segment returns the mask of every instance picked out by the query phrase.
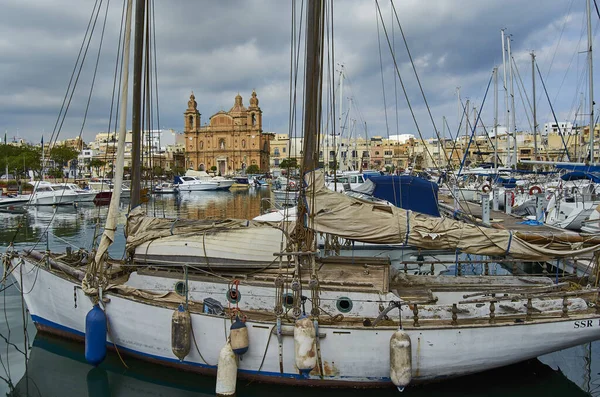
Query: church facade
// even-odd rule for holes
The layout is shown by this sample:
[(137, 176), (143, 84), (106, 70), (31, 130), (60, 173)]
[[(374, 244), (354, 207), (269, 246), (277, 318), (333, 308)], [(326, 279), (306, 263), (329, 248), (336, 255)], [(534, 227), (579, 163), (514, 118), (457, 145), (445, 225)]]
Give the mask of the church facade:
[(262, 129), (262, 112), (258, 104), (259, 102), (255, 91), (253, 91), (247, 108), (243, 106), (242, 97), (238, 94), (235, 98), (234, 105), (228, 112), (220, 111), (210, 117), (209, 122), (205, 125), (201, 126), (201, 115), (197, 108), (194, 94), (192, 93), (188, 102), (188, 107), (184, 114), (184, 122), (186, 167), (189, 169), (209, 171), (216, 168), (216, 172), (221, 175), (232, 174), (246, 169), (251, 165), (255, 165), (263, 172), (269, 172), (270, 141), (273, 134), (264, 133)]

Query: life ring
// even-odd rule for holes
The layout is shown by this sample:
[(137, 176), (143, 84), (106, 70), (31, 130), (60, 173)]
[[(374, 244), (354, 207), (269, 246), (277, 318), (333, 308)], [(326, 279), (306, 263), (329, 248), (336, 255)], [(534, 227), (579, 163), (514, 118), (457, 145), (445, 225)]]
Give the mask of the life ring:
[(523, 186), (518, 186), (517, 189), (522, 195), (524, 193), (524, 189)]
[(295, 189), (296, 187), (296, 183), (294, 181), (290, 181), (288, 184), (288, 187), (292, 189)]
[(511, 199), (511, 207), (513, 207), (515, 203), (515, 193), (512, 191), (506, 191), (506, 194), (510, 195)]
[(489, 184), (485, 184), (481, 187), (481, 190), (483, 193), (487, 193), (491, 190), (491, 186)]
[(542, 189), (538, 186), (532, 186), (529, 190), (529, 195), (532, 195), (537, 194), (542, 192)]

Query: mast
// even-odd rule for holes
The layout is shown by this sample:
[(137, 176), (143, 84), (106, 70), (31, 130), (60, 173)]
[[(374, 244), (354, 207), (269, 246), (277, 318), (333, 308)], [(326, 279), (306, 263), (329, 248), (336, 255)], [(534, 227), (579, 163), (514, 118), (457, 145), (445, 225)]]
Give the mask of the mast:
[(141, 97), (142, 89), (142, 64), (144, 40), (144, 28), (146, 5), (146, 0), (136, 0), (135, 19), (134, 54), (133, 77), (132, 102), (132, 162), (131, 173), (132, 177), (131, 190), (131, 209), (140, 204), (141, 200), (140, 194), (141, 186), (141, 111), (142, 101)]
[(511, 34), (507, 38), (507, 42), (508, 58), (510, 77), (510, 86), (511, 108), (512, 117), (511, 127), (513, 135), (513, 159), (515, 167), (515, 171), (517, 167), (518, 158), (517, 153), (517, 140), (516, 121), (515, 108), (514, 85), (514, 77), (512, 60), (511, 45)]
[(469, 138), (469, 111), (470, 101), (468, 98), (466, 101), (464, 110), (465, 114), (465, 139), (463, 149), (463, 154), (466, 160), (467, 153), (467, 150)]
[[(306, 18), (306, 57), (304, 87), (304, 141), (302, 165), (302, 176), (305, 177), (307, 173), (316, 170), (318, 165), (318, 156), (315, 155), (321, 122), (321, 100), (323, 69), (322, 57), (323, 53), (323, 0), (309, 0)], [(312, 250), (312, 239), (307, 229), (307, 216), (306, 199), (306, 191), (302, 188), (298, 202), (298, 210), (297, 233), (306, 237), (300, 239), (298, 249), (303, 250)]]
[(579, 116), (578, 118), (580, 119), (578, 128), (576, 128), (576, 135), (575, 156), (577, 157), (577, 161), (580, 162), (582, 161), (581, 154), (585, 150), (578, 150), (580, 145), (584, 145), (585, 143), (583, 137), (584, 137), (582, 129), (584, 124), (584, 111), (583, 113), (584, 105), (584, 96), (582, 91), (580, 94)]
[(442, 130), (441, 137), (438, 137), (438, 161), (437, 168), (441, 168), (442, 164), (442, 155), (441, 151), (442, 145), (442, 140), (445, 135), (445, 116), (443, 116), (442, 125)]
[(498, 171), (498, 113), (498, 68), (497, 66), (493, 68), (494, 80), (494, 99), (495, 97), (494, 104), (494, 167), (496, 174)]
[(339, 141), (335, 147), (336, 161), (337, 168), (341, 170), (340, 163), (341, 165), (340, 150), (341, 144), (343, 141), (342, 135), (343, 133), (342, 119), (343, 120), (342, 114), (343, 108), (343, 92), (344, 70), (344, 65), (340, 64), (340, 87), (339, 110), (338, 122), (339, 126)]
[(504, 29), (501, 29), (502, 47), (503, 73), (503, 82), (505, 109), (505, 117), (506, 139), (506, 157), (505, 166), (510, 166), (510, 145), (509, 122), (509, 112), (507, 82), (506, 65), (505, 38), (505, 34)]
[[(121, 188), (124, 170), (124, 156), (127, 121), (128, 91), (130, 45), (131, 28), (132, 0), (128, 0), (127, 4), (122, 69), (123, 73), (121, 90), (121, 94), (119, 128), (119, 135), (117, 148), (115, 173), (114, 178), (116, 187), (112, 194), (108, 212), (104, 231), (94, 259), (95, 268), (89, 267), (88, 274), (93, 274), (94, 270), (97, 271), (108, 248), (113, 241), (117, 225), (117, 219), (119, 212), (119, 205), (121, 193)], [(136, 31), (136, 36), (142, 33)]]
[[(461, 130), (460, 129), (460, 124), (461, 116), (464, 112), (461, 105), (460, 90), (461, 87), (459, 85), (457, 88), (456, 86), (457, 96), (457, 131)], [(458, 135), (460, 134), (457, 134), (457, 141), (458, 139)]]
[(587, 25), (588, 47), (588, 58), (589, 80), (589, 127), (589, 132), (590, 154), (590, 158), (589, 163), (592, 164), (594, 163), (594, 134), (595, 130), (594, 121), (594, 111), (593, 88), (593, 69), (592, 46), (592, 35), (591, 12), (591, 7), (590, 0), (587, 0)]
[(533, 124), (534, 146), (534, 159), (538, 161), (538, 153), (537, 132), (537, 121), (536, 98), (536, 86), (535, 81), (536, 83), (535, 74), (535, 55), (533, 51), (531, 52), (532, 68), (532, 78), (533, 100)]

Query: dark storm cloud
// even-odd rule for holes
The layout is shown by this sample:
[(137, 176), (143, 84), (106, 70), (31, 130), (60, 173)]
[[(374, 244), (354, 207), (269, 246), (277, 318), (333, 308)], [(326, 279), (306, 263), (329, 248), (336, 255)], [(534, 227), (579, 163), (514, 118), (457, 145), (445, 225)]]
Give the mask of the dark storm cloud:
[[(440, 126), (442, 116), (447, 116), (452, 127), (457, 124), (456, 86), (461, 86), (461, 96), (480, 104), (493, 67), (501, 63), (500, 28), (506, 28), (513, 37), (513, 53), (527, 89), (531, 86), (529, 51), (535, 48), (541, 69), (548, 74), (547, 84), (561, 119), (572, 117), (574, 97), (586, 87), (581, 84), (585, 55), (574, 55), (584, 49), (581, 45), (583, 14), (583, 4), (558, 0), (460, 1), (411, 1), (394, 2), (436, 123)], [(288, 132), (291, 1), (175, 1), (155, 0), (157, 60), (161, 126), (181, 130), (188, 97), (193, 89), (204, 122), (217, 111), (231, 107), (238, 91), (247, 105), (251, 90), (256, 89), (264, 115), (264, 130)], [(0, 15), (0, 128), (37, 142), (41, 133), (48, 134), (54, 126), (94, 3), (90, 0), (4, 0)], [(415, 126), (398, 82), (394, 99), (394, 80), (395, 72), (381, 22), (379, 23), (383, 68), (380, 63), (376, 7), (372, 0), (339, 0), (334, 3), (335, 62), (344, 63), (347, 77), (344, 96), (353, 98), (350, 118), (367, 121), (371, 134), (416, 133)], [(84, 130), (86, 141), (107, 128), (122, 2), (112, 0), (94, 91)], [(397, 26), (389, 2), (380, 0), (385, 26), (394, 42), (398, 66), (424, 135), (431, 136), (433, 132)], [(100, 20), (61, 136), (75, 136), (81, 128), (102, 26)], [(491, 91), (484, 110), (485, 124), (491, 124)], [(519, 113), (518, 124), (528, 130), (524, 110)], [(547, 118), (548, 108), (539, 99), (542, 114)], [(385, 120), (383, 88), (386, 95), (388, 124)], [(517, 109), (524, 109), (517, 98)]]

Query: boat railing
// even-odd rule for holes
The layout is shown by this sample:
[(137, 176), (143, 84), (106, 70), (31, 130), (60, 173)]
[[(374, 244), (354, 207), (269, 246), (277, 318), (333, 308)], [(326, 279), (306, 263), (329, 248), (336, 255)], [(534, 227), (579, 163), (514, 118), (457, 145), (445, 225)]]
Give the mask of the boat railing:
[(261, 211), (261, 215), (263, 215), (267, 213), (279, 211), (284, 209), (284, 206), (270, 198), (265, 197), (261, 199), (261, 205), (260, 207)]

